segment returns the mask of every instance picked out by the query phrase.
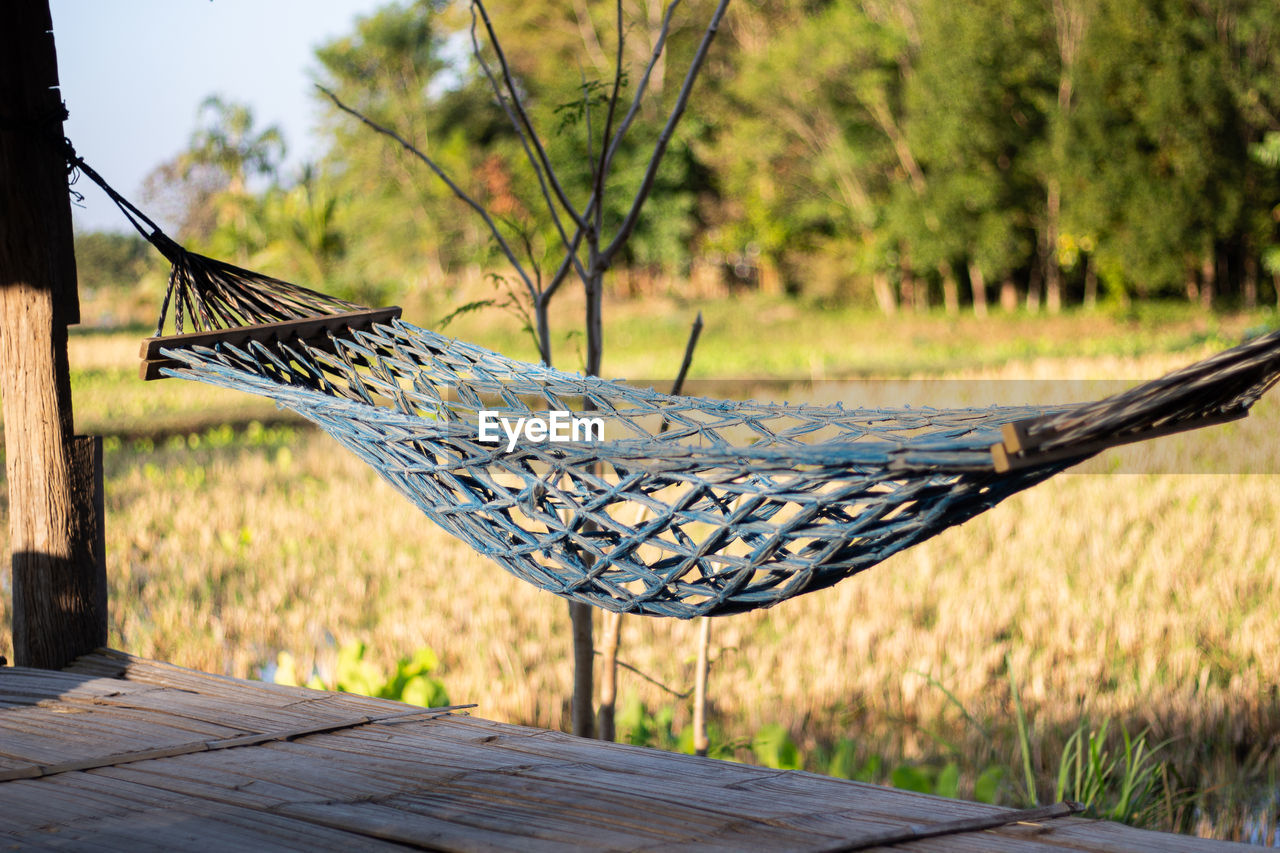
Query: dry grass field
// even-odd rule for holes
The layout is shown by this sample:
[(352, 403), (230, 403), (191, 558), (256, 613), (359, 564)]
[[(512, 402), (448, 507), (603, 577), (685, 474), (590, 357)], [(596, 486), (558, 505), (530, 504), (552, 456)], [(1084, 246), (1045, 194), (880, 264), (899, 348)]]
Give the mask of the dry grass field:
[[(960, 795), (969, 795), (985, 767), (1007, 767), (1001, 796), (1013, 802), (1024, 789), (1014, 690), (1026, 714), (1029, 762), (1042, 797), (1051, 796), (1064, 744), (1083, 719), (1094, 728), (1111, 719), (1114, 750), (1122, 728), (1159, 748), (1165, 803), (1156, 824), (1223, 837), (1255, 838), (1274, 831), (1280, 769), (1280, 395), (1274, 392), (1247, 423), (1218, 428), (1213, 440), (1177, 435), (1145, 448), (1115, 451), (1023, 494), (834, 588), (752, 614), (714, 620), (711, 689), (716, 733), (723, 747), (746, 759), (752, 735), (771, 723), (785, 726), (809, 769), (826, 770), (839, 746), (848, 765), (886, 782), (893, 767), (958, 765)], [(296, 426), (213, 427), (200, 419), (270, 417), (272, 409), (177, 382), (129, 383), (137, 339), (94, 335), (73, 341), (78, 421), (116, 430), (107, 455), (107, 541), (112, 645), (141, 655), (241, 677), (260, 677), (285, 650), (305, 669), (331, 674), (338, 646), (362, 640), (369, 660), (384, 669), (423, 645), (435, 649), (451, 699), (476, 703), (487, 718), (565, 729), (570, 655), (565, 604), (515, 580), (442, 533), (359, 462), (322, 435)], [(936, 354), (933, 363), (907, 364), (903, 374), (958, 362), (964, 378), (1133, 378), (1153, 376), (1206, 354), (1251, 323), (1249, 317), (1225, 322), (1206, 345), (1195, 322), (1128, 340), (1123, 323), (1086, 336), (1098, 323), (1084, 318), (1043, 325), (1029, 343), (934, 319), (893, 337)], [(622, 672), (621, 694), (652, 712), (668, 707), (676, 730), (687, 724), (691, 684), (697, 624), (632, 617), (624, 622), (621, 658), (653, 681)], [(770, 364), (755, 363), (712, 325), (698, 364), (701, 375), (812, 371), (875, 374), (899, 353), (890, 342), (861, 368), (842, 361), (838, 323), (817, 318), (815, 330), (797, 327)], [(652, 347), (619, 344), (616, 373), (661, 375)], [(650, 337), (668, 349), (679, 348), (687, 321), (680, 315)], [(617, 342), (653, 321), (637, 309), (615, 336)], [(955, 341), (975, 341), (969, 358), (953, 356)], [(875, 341), (865, 321), (845, 338)], [(798, 341), (822, 346), (817, 368)], [(164, 424), (199, 424), (166, 439)], [(9, 623), (7, 577), (0, 622)], [(1090, 357), (1066, 357), (1073, 343)]]

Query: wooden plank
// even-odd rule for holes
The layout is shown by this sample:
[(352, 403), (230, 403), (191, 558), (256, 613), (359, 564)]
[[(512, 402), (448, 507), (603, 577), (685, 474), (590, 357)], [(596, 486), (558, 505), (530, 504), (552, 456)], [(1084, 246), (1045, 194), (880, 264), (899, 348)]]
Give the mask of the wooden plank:
[(1188, 431), (1232, 422), (1248, 416), (1248, 410), (1227, 415), (1201, 418), (1134, 432), (1047, 450), (1038, 449), (1056, 436), (1052, 431), (1045, 431), (1031, 439), (1028, 434), (1028, 428), (1040, 419), (1032, 419), (1006, 424), (1002, 428), (1003, 443), (992, 446), (993, 464), (997, 474), (1027, 467), (1078, 458), (1083, 459), (1114, 447), (1168, 436)]
[[(416, 764), (416, 772), (398, 778), (357, 772), (351, 763), (316, 749), (313, 738), (305, 755), (299, 755), (300, 744), (274, 745), (270, 751), (288, 753), (287, 757), (266, 755), (260, 749), (194, 756), (107, 771), (154, 785), (166, 766), (184, 792), (208, 798), (230, 797), (245, 805), (256, 801), (276, 813), (303, 816), (337, 826), (368, 831), (370, 811), (379, 814), (376, 824), (398, 826), (403, 838), (427, 837), (464, 839), (490, 835), (507, 838), (507, 849), (520, 847), (540, 836), (565, 844), (609, 841), (613, 846), (630, 847), (642, 840), (686, 839), (696, 825), (717, 832), (722, 825), (741, 821), (740, 816), (713, 815), (695, 804), (633, 803), (624, 817), (610, 817), (624, 800), (583, 797), (577, 786), (532, 779), (520, 780), (504, 772), (461, 773), (446, 763)], [(210, 790), (210, 777), (204, 768), (212, 762), (222, 771), (218, 791)], [(267, 800), (261, 799), (263, 783), (271, 786)], [(200, 771), (188, 766), (194, 761), (201, 765)]]
[(1029, 428), (1038, 422), (1038, 418), (1007, 423), (1002, 426), (1003, 447), (1011, 454), (1023, 453), (1035, 449), (1038, 443), (1032, 440), (1029, 434)]
[(150, 338), (143, 341), (140, 352), (143, 360), (139, 375), (145, 380), (164, 378), (160, 371), (165, 368), (179, 368), (184, 366), (182, 362), (162, 356), (161, 350), (201, 346), (208, 348), (220, 342), (242, 347), (253, 341), (264, 343), (301, 341), (322, 349), (329, 348), (328, 333), (367, 329), (376, 324), (389, 322), (400, 317), (402, 310), (397, 306), (346, 312), (310, 318), (209, 331), (196, 332)]
[[(423, 719), (423, 711), (392, 702), (239, 681), (105, 653), (97, 661), (124, 661), (124, 673), (147, 681), (117, 680), (118, 696), (99, 680), (66, 673), (0, 670), (0, 694), (12, 672), (30, 693), (47, 694), (50, 683), (82, 694), (74, 700), (28, 697), (29, 706), (0, 710), (0, 744), (32, 737), (53, 753), (97, 745), (98, 761), (122, 758), (101, 752), (101, 744), (138, 743), (143, 749), (123, 763), (0, 783), (0, 814), (19, 816), (0, 829), (0, 840), (20, 846), (60, 843), (136, 852), (149, 846), (193, 846), (189, 839), (199, 834), (199, 846), (286, 847), (297, 838), (299, 848), (368, 847), (380, 843), (468, 850), (591, 849), (816, 850), (898, 838), (909, 828), (913, 838), (891, 848), (918, 853), (1062, 853), (1081, 850), (1189, 853), (1234, 847), (1073, 818), (979, 830), (922, 839), (914, 829), (960, 820), (1008, 820), (1010, 810), (789, 771), (779, 771), (578, 738), (564, 734), (459, 716)], [(160, 740), (195, 727), (282, 720), (304, 723), (294, 733), (277, 731), (208, 740), (198, 752)], [(372, 709), (399, 715), (332, 731), (332, 714), (341, 709), (357, 724)], [(216, 718), (219, 703), (227, 708), (226, 720)]]
[(924, 839), (963, 835), (1001, 827), (1016, 823), (1039, 823), (1081, 812), (1084, 806), (1072, 803), (1060, 803), (1043, 807), (1018, 810), (1008, 810), (979, 817), (912, 825), (880, 833), (866, 835), (825, 849), (822, 853), (854, 853), (874, 848), (900, 845)]
[(227, 676), (199, 671), (169, 663), (138, 658), (115, 650), (101, 650), (83, 659), (94, 662), (117, 663), (123, 667), (123, 677), (130, 683), (138, 683), (189, 691), (211, 697), (223, 697), (230, 704), (245, 704), (261, 709), (275, 707), (280, 709), (310, 707), (318, 703), (333, 703), (335, 707), (349, 709), (350, 714), (369, 713), (376, 714), (404, 708), (404, 704), (390, 700), (255, 681), (248, 681)]
[(405, 849), (398, 846), (306, 821), (254, 809), (227, 805), (91, 775), (23, 783), (9, 783), (3, 788), (7, 809), (0, 830), (0, 842), (22, 849), (47, 846), (99, 850), (142, 851), (233, 849), (246, 850), (272, 849), (305, 851), (339, 849)]
[(1054, 830), (1055, 840), (1065, 848), (1076, 850), (1125, 851), (1129, 853), (1241, 853), (1258, 850), (1256, 846), (1239, 843), (1200, 838), (1177, 834), (1139, 830), (1122, 824), (1107, 821), (1075, 819), (1061, 822)]
[[(326, 722), (289, 730), (246, 733), (214, 739), (195, 741), (183, 738), (165, 745), (121, 751), (109, 751), (48, 764), (39, 764), (0, 771), (0, 781), (19, 778), (39, 778), (66, 773), (179, 756), (202, 752), (253, 746), (275, 741), (282, 741), (385, 721), (445, 714), (464, 706), (423, 709), (397, 713), (381, 719), (365, 717)], [(139, 743), (152, 743), (170, 738), (175, 730), (181, 736), (188, 735), (187, 731), (171, 723), (171, 716), (160, 721), (152, 714), (143, 717), (135, 739)], [(110, 718), (111, 730), (117, 733), (125, 721), (117, 714)], [(95, 737), (90, 742), (97, 746), (102, 742)]]
[[(742, 821), (742, 814), (752, 814), (756, 819), (768, 815), (770, 824), (778, 824), (778, 814), (795, 814), (798, 819), (785, 822), (792, 839), (821, 834), (811, 798), (797, 797), (781, 800), (774, 794), (754, 794), (740, 788), (722, 792), (724, 797), (717, 802), (718, 791), (709, 792), (695, 784), (687, 784), (680, 774), (662, 779), (638, 777), (630, 773), (615, 759), (614, 764), (553, 762), (521, 767), (517, 756), (511, 772), (544, 784), (564, 783), (573, 787), (581, 803), (611, 803), (617, 807), (629, 806), (658, 820), (668, 819), (668, 809), (696, 801), (703, 816), (716, 816), (727, 826)], [(829, 839), (880, 832), (902, 826), (903, 815), (892, 812), (871, 817), (861, 803), (858, 813), (845, 816), (838, 827), (826, 827)], [(902, 796), (899, 792), (822, 778), (817, 783), (840, 790), (839, 804), (847, 809), (857, 793), (882, 793), (888, 800)], [(916, 797), (921, 804), (916, 820), (936, 819), (939, 811), (937, 798)], [(451, 776), (448, 788), (456, 792), (484, 777), (473, 773)], [(995, 820), (1007, 820), (1007, 810), (989, 806), (957, 803), (960, 807), (996, 816)], [(456, 754), (445, 751), (435, 762), (460, 771), (469, 764), (459, 762)], [(359, 736), (367, 743), (369, 730), (343, 734), (343, 739)], [(758, 768), (742, 768), (768, 779), (776, 771), (762, 771)], [(493, 741), (478, 744), (476, 749), (493, 750)], [(380, 765), (381, 757), (366, 755), (373, 765)], [(690, 762), (689, 757), (671, 756), (677, 761)], [(403, 737), (395, 745), (402, 750), (406, 747)], [(722, 762), (707, 761), (708, 766), (724, 766)], [(312, 742), (307, 747), (320, 750), (320, 743)], [(325, 747), (338, 738), (324, 740)], [(341, 759), (344, 767), (350, 759)], [(477, 798), (488, 799), (489, 793)]]
[[(518, 756), (508, 760), (511, 771), (470, 771), (442, 755), (429, 762), (404, 762), (397, 773), (380, 757), (345, 755), (324, 749), (325, 744), (348, 733), (271, 746), (272, 756), (259, 749), (232, 751), (220, 756), (208, 753), (107, 771), (159, 785), (155, 777), (168, 773), (187, 793), (238, 798), (241, 803), (260, 795), (263, 782), (272, 785), (272, 802), (263, 803), (279, 813), (311, 813), (284, 808), (283, 796), (306, 800), (321, 798), (329, 815), (331, 806), (345, 799), (359, 799), (383, 806), (398, 804), (398, 811), (415, 813), (419, 818), (399, 817), (401, 827), (418, 826), (428, 817), (433, 823), (448, 814), (453, 833), (468, 836), (478, 831), (502, 833), (542, 821), (542, 830), (559, 843), (581, 843), (586, 835), (600, 840), (602, 832), (621, 846), (631, 846), (642, 840), (656, 842), (725, 835), (728, 827), (741, 825), (751, 828), (736, 844), (739, 848), (751, 839), (760, 844), (773, 834), (793, 845), (798, 838), (815, 833), (763, 825), (758, 817), (744, 817), (740, 806), (722, 813), (707, 808), (696, 796), (685, 802), (664, 793), (640, 797), (581, 784), (581, 778), (599, 771), (593, 767), (561, 763), (566, 771), (562, 781), (523, 775)], [(222, 774), (218, 782), (221, 792), (210, 791), (210, 764)], [(547, 811), (560, 816), (548, 824)], [(840, 838), (825, 835), (827, 844)], [(623, 817), (605, 817), (621, 810)]]

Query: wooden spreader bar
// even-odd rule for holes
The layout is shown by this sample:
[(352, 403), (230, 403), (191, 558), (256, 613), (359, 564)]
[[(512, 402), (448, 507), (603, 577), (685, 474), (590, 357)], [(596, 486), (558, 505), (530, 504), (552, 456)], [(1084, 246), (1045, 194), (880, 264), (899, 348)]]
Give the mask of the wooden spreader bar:
[(1002, 428), (1003, 442), (992, 445), (991, 450), (995, 472), (1004, 473), (1033, 465), (1076, 458), (1083, 459), (1109, 448), (1243, 419), (1249, 413), (1247, 409), (1237, 412), (1185, 420), (1157, 427), (1149, 428), (1045, 450), (1041, 448), (1059, 435), (1056, 430), (1042, 430), (1032, 434), (1032, 428), (1046, 420), (1052, 420), (1055, 416), (1027, 419), (1004, 424)]
[(149, 338), (142, 343), (140, 375), (143, 380), (163, 379), (162, 368), (181, 368), (184, 363), (161, 355), (163, 349), (213, 345), (219, 343), (227, 343), (241, 347), (252, 341), (263, 343), (288, 342), (304, 342), (316, 347), (324, 348), (329, 346), (328, 334), (349, 330), (361, 330), (399, 318), (402, 310), (399, 306), (347, 312), (295, 320)]

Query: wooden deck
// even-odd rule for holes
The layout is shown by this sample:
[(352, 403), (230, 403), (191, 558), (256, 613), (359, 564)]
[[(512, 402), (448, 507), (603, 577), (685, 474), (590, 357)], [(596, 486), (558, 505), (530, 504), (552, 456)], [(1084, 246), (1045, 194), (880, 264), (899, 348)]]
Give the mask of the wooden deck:
[(772, 770), (595, 741), (388, 701), (236, 680), (106, 651), (82, 658), (64, 672), (0, 667), (0, 848), (124, 850), (396, 849), (511, 850), (611, 849), (802, 850), (885, 849), (865, 846), (892, 833), (908, 837), (930, 827), (946, 834), (899, 843), (891, 849), (911, 851), (1205, 851), (1247, 848), (1070, 817), (1056, 817), (983, 829), (950, 824), (968, 819), (1008, 821), (1009, 810), (795, 772)]

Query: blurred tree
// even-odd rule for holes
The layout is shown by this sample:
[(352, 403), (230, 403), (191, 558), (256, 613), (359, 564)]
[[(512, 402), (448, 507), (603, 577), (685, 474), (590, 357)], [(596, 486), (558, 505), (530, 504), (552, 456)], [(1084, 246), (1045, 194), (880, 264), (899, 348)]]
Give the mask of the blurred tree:
[[(284, 137), (276, 126), (257, 129), (251, 108), (212, 96), (203, 102), (198, 113), (198, 124), (185, 151), (155, 169), (146, 180), (145, 195), (177, 216), (179, 237), (198, 243), (209, 239), (217, 228), (248, 229), (249, 210), (254, 204), (251, 182), (258, 177), (274, 182), (285, 153)], [(244, 252), (236, 251), (237, 255), (243, 260)]]
[[(713, 114), (719, 121), (715, 139), (704, 158), (715, 165), (722, 201), (710, 220), (716, 224), (707, 245), (728, 256), (758, 254), (765, 262), (782, 266), (794, 290), (820, 291), (833, 298), (863, 298), (862, 283), (871, 283), (870, 293), (885, 313), (893, 313), (897, 301), (887, 281), (896, 256), (884, 235), (885, 213), (896, 184), (922, 181), (918, 166), (901, 139), (901, 61), (908, 49), (906, 32), (889, 17), (874, 19), (858, 6), (836, 3), (812, 14), (796, 4), (752, 8), (733, 28), (741, 50), (737, 71)], [(780, 96), (779, 81), (785, 80), (789, 95)]]
[[(975, 311), (985, 311), (988, 286), (1001, 285), (1003, 303), (1022, 285), (1028, 306), (1056, 310), (1069, 299), (1096, 300), (1098, 289), (1120, 298), (1190, 294), (1207, 305), (1222, 293), (1255, 304), (1276, 255), (1280, 174), (1265, 157), (1268, 135), (1280, 132), (1280, 6), (1255, 0), (983, 0), (961, 5), (934, 0), (765, 0), (740, 7), (726, 26), (736, 49), (712, 54), (704, 69), (698, 117), (682, 122), (652, 180), (646, 211), (610, 263), (679, 276), (701, 254), (743, 274), (743, 281), (838, 301), (922, 305), (939, 285), (948, 311), (960, 308), (967, 279)], [(181, 235), (240, 257), (265, 254), (344, 289), (404, 287), (514, 269), (481, 221), (460, 213), (451, 189), (330, 109), (321, 124), (329, 144), (321, 162), (303, 178), (283, 183), (277, 173), (284, 145), (277, 131), (257, 128), (248, 109), (211, 98), (187, 152), (157, 171), (153, 183), (176, 198)], [(561, 229), (540, 203), (545, 188), (473, 51), (472, 22), (465, 5), (423, 0), (387, 6), (318, 51), (321, 81), (345, 102), (428, 154), (493, 216), (496, 229), (532, 263), (532, 275), (551, 277), (565, 247)], [(613, 75), (620, 68), (620, 102), (633, 94), (663, 34), (666, 6), (653, 0), (623, 0), (624, 48), (617, 63), (615, 5), (572, 0), (495, 0), (491, 12), (504, 23), (506, 66), (568, 199), (592, 194)], [(685, 0), (695, 8), (670, 20), (664, 51), (653, 62), (631, 132), (616, 145), (599, 213), (600, 233), (621, 227), (678, 90), (666, 70), (687, 64), (697, 41), (688, 37), (713, 0)], [(500, 65), (483, 37), (476, 42), (491, 71)], [(289, 262), (290, 245), (310, 260)]]
[(101, 231), (77, 232), (74, 238), (79, 286), (88, 293), (98, 290), (135, 286), (153, 260), (149, 244), (138, 234)]
[(1078, 81), (1079, 99), (1071, 117), (1072, 164), (1078, 177), (1078, 206), (1066, 213), (1072, 230), (1096, 234), (1098, 267), (1106, 283), (1114, 290), (1145, 296), (1185, 292), (1209, 305), (1216, 289), (1217, 250), (1239, 223), (1242, 213), (1246, 144), (1239, 132), (1240, 116), (1232, 97), (1214, 21), (1190, 0), (1102, 0), (1084, 41)]
[(1239, 120), (1235, 130), (1251, 155), (1241, 164), (1244, 170), (1240, 216), (1231, 229), (1238, 236), (1225, 246), (1228, 264), (1238, 270), (1242, 300), (1247, 308), (1258, 304), (1260, 265), (1273, 275), (1272, 281), (1280, 305), (1280, 263), (1274, 248), (1280, 241), (1280, 155), (1267, 153), (1280, 151), (1280, 11), (1275, 4), (1243, 0), (1222, 0), (1218, 2), (1196, 4), (1201, 14), (1212, 15), (1218, 46), (1224, 55), (1221, 67)]
[[(1020, 0), (1013, 2), (986, 0), (960, 5), (933, 0), (919, 0), (919, 26), (922, 47), (908, 85), (906, 134), (924, 173), (908, 193), (900, 193), (891, 226), (901, 244), (910, 246), (913, 263), (922, 270), (937, 271), (946, 291), (954, 291), (955, 268), (963, 265), (977, 281), (1009, 278), (1016, 270), (1029, 268), (1033, 282), (1043, 280), (1035, 254), (1045, 192), (1037, 165), (1044, 155), (1048, 96), (1054, 81), (1054, 64), (1047, 41), (1049, 17), (1042, 4)], [(1034, 284), (1027, 287), (1031, 304), (1038, 298)]]
[[(500, 110), (474, 74), (443, 16), (442, 3), (420, 2), (389, 6), (357, 21), (354, 33), (318, 48), (321, 84), (376, 122), (397, 128), (407, 141), (432, 155), (452, 173), (501, 195), (502, 174), (489, 157), (495, 145), (510, 133)], [(495, 257), (486, 233), (469, 217), (459, 215), (451, 193), (382, 140), (353, 124), (327, 101), (322, 127), (330, 142), (314, 180), (342, 206), (342, 228), (350, 235), (343, 263), (347, 280), (364, 279), (366, 287), (423, 285), (489, 266)]]

